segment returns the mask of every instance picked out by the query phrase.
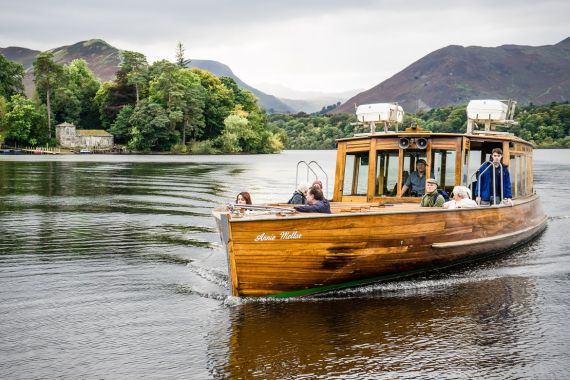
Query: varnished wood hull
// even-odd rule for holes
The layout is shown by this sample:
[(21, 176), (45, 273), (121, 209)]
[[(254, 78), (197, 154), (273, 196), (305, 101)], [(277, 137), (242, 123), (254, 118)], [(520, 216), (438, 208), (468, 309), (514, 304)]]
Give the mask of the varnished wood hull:
[(229, 271), (232, 283), (232, 295), (240, 296), (302, 295), (348, 284), (353, 284), (388, 276), (398, 276), (479, 258), (483, 255), (504, 251), (526, 242), (540, 233), (546, 227), (546, 219), (536, 195), (517, 201), (514, 207), (495, 207), (455, 210), (431, 209), (353, 213), (298, 215), (294, 217), (233, 218), (222, 212), (215, 213), (222, 237), (227, 246)]

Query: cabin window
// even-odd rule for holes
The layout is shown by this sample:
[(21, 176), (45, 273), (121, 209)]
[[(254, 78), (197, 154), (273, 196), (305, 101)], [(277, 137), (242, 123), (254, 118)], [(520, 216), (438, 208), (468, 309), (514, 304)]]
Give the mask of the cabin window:
[(411, 174), (416, 171), (416, 164), (420, 159), (427, 163), (427, 156), (425, 150), (413, 150), (407, 149), (404, 154), (404, 158), (402, 168), (402, 185), (406, 185), (407, 187), (405, 194), (403, 192), (402, 196), (416, 196), (420, 197), (424, 195), (425, 189), (425, 183), (426, 175), (424, 172), (422, 176), (423, 182), (418, 189), (414, 189), (414, 187), (411, 180), (407, 181)]
[(451, 192), (455, 183), (456, 150), (432, 150), (431, 167), (432, 176), (436, 179), (440, 187), (446, 191)]
[(399, 154), (398, 150), (392, 150), (388, 151), (377, 151), (377, 160), (376, 169), (377, 167), (376, 179), (375, 194), (379, 196), (391, 196), (396, 195), (397, 191), (398, 168)]
[(467, 182), (465, 185), (469, 187), (475, 182), (478, 181), (475, 174), (478, 170), (482, 164), (483, 155), (481, 150), (470, 150), (469, 155), (467, 173), (468, 173), (467, 178)]
[(359, 152), (357, 153), (349, 153), (346, 155), (344, 179), (343, 190), (343, 195), (366, 195), (367, 193), (368, 178), (369, 156), (369, 152)]
[(525, 167), (525, 156), (520, 155), (522, 156), (518, 156), (517, 167), (517, 196), (522, 196), (526, 195), (525, 183), (524, 180), (526, 172)]
[(510, 161), (509, 170), (511, 185), (511, 189), (513, 197), (516, 197), (528, 195), (527, 185), (526, 181), (527, 173), (527, 157), (523, 155), (510, 155)]

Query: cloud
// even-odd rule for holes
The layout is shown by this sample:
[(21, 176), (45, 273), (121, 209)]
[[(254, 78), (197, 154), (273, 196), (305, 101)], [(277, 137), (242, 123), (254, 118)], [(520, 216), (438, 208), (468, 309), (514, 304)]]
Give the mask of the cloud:
[(268, 0), (238, 1), (234, 0), (180, 2), (171, 0), (153, 1), (2, 1), (0, 19), (0, 46), (12, 45), (44, 50), (93, 38), (100, 38), (119, 48), (140, 51), (150, 59), (173, 59), (177, 41), (185, 45), (187, 56), (197, 59), (214, 59), (229, 65), (239, 77), (250, 83), (280, 83), (297, 89), (335, 91), (372, 86), (386, 79), (429, 52), (450, 44), (492, 46), (509, 43), (535, 45), (552, 44), (568, 37), (568, 24), (566, 15), (570, 14), (570, 3), (563, 1), (532, 2), (528, 1), (479, 2), (437, 1), (410, 1), (398, 2), (379, 0), (342, 1), (334, 0), (303, 1), (299, 0), (280, 1)]

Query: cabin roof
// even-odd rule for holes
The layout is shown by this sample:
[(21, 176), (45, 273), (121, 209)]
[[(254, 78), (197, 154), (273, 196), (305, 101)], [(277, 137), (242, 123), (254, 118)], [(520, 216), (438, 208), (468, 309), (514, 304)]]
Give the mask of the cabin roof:
[(106, 137), (112, 137), (113, 135), (106, 131), (102, 130), (77, 130), (77, 134), (80, 136), (87, 136)]
[(505, 141), (513, 141), (530, 145), (532, 146), (532, 144), (512, 134), (491, 134), (479, 133), (475, 134), (453, 133), (435, 133), (424, 130), (418, 130), (416, 131), (384, 132), (366, 133), (335, 140), (338, 142), (346, 141), (384, 138), (407, 137), (424, 137), (435, 138), (442, 137), (440, 138), (449, 137), (467, 137), (474, 140)]

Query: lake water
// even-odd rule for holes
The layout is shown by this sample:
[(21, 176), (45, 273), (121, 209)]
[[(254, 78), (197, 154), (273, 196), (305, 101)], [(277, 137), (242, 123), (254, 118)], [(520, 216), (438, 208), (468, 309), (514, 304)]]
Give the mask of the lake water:
[(226, 260), (211, 214), (212, 207), (232, 201), (239, 191), (250, 191), (255, 202), (286, 201), (293, 191), (297, 160), (318, 160), (331, 177), (328, 185), (330, 197), (334, 173), (335, 151), (288, 151), (278, 155), (230, 156), (0, 156), (0, 379), (79, 378), (298, 379), (390, 379), (427, 378), (444, 379), (567, 378), (570, 371), (570, 178), (570, 152), (562, 150), (535, 151), (535, 187), (549, 216), (548, 229), (535, 241), (499, 258), (443, 272), (300, 299), (243, 301), (229, 295)]

